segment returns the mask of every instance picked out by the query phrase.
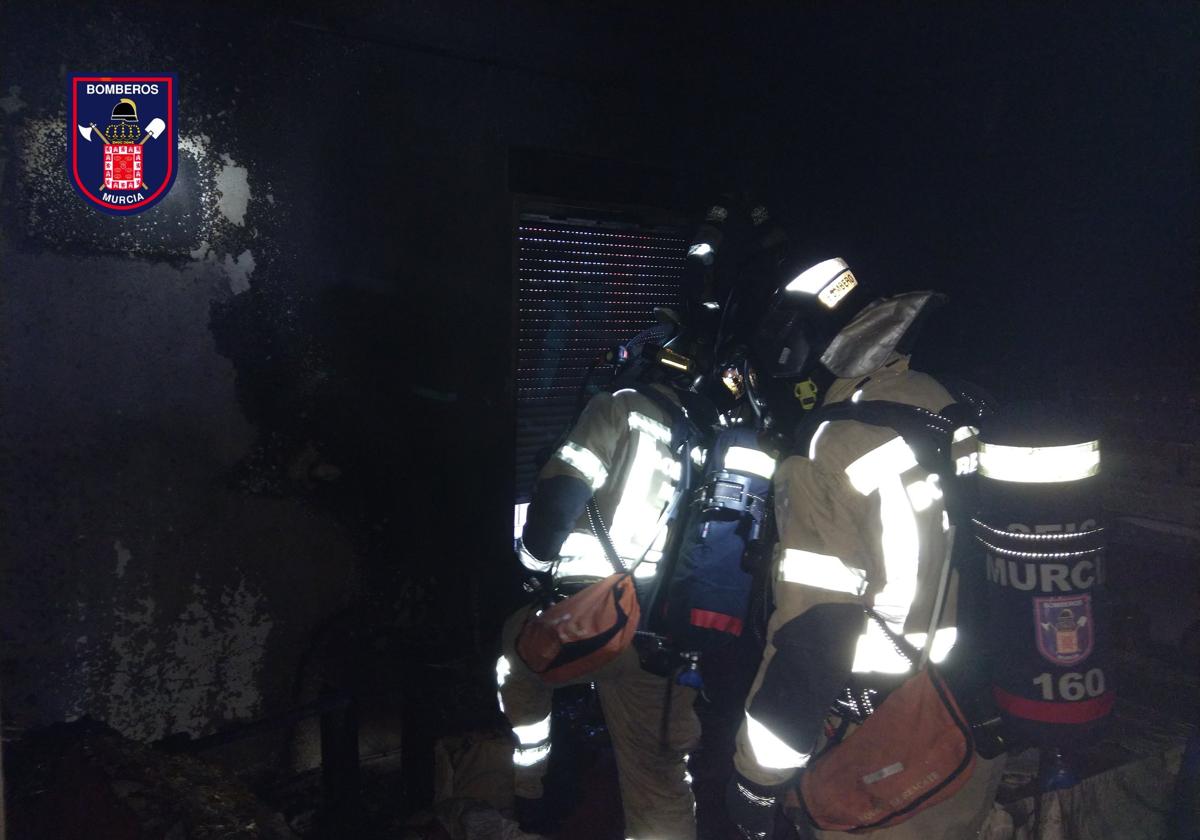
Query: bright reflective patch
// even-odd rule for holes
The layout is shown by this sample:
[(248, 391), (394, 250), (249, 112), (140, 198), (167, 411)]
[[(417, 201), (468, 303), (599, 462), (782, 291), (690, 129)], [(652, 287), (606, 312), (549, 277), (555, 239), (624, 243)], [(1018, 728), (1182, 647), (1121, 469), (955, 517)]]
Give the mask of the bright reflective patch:
[(839, 275), (828, 285), (818, 293), (818, 298), (822, 304), (831, 309), (835, 308), (842, 299), (857, 286), (856, 278), (849, 269)]
[(848, 271), (848, 264), (842, 258), (833, 258), (821, 262), (807, 269), (790, 281), (785, 288), (785, 292), (800, 293), (811, 295), (817, 295), (828, 286), (832, 281), (843, 273)]
[(521, 564), (526, 568), (532, 571), (546, 571), (548, 567), (547, 564), (539, 560), (530, 553), (524, 546), (523, 541), (519, 548), (518, 554)]
[(897, 476), (917, 465), (915, 455), (902, 437), (897, 436), (863, 455), (846, 468), (845, 472), (854, 487), (863, 495), (868, 495), (876, 490), (885, 479), (892, 476)]
[(931, 474), (926, 478), (907, 485), (906, 490), (913, 509), (919, 513), (927, 509), (936, 501), (944, 497), (939, 484), (939, 475)]
[(632, 436), (633, 456), (610, 528), (610, 535), (618, 556), (637, 560), (656, 537), (660, 516), (666, 501), (659, 492), (662, 483), (672, 487), (670, 476), (663, 473), (662, 468), (665, 460), (654, 436), (639, 428), (639, 433)]
[(522, 536), (524, 526), (527, 521), (529, 502), (514, 505), (514, 540), (520, 540)]
[(902, 763), (897, 762), (882, 768), (876, 771), (863, 776), (862, 781), (864, 785), (868, 785), (876, 783), (903, 771), (904, 767)]
[(531, 767), (540, 763), (548, 758), (550, 750), (550, 744), (546, 744), (527, 748), (520, 748), (514, 749), (513, 756), (513, 761), (516, 766), (521, 767)]
[(866, 588), (866, 571), (848, 568), (838, 557), (803, 550), (786, 549), (780, 562), (779, 577), (782, 581), (833, 591), (860, 595)]
[(799, 752), (790, 747), (767, 728), (748, 713), (746, 714), (747, 736), (757, 763), (765, 769), (792, 769), (806, 766), (810, 756)]
[(773, 476), (776, 464), (775, 460), (764, 452), (746, 447), (739, 447), (735, 446), (729, 448), (725, 455), (723, 465), (727, 470), (752, 474), (769, 479)]
[(550, 737), (551, 717), (549, 713), (545, 718), (532, 724), (511, 727), (520, 744), (527, 747), (540, 744)]
[[(573, 577), (606, 577), (614, 573), (612, 565), (598, 540), (591, 533), (571, 532), (560, 549), (559, 557), (555, 572), (556, 578)], [(539, 569), (544, 571), (547, 567), (543, 564)]]
[(829, 425), (830, 421), (825, 421), (820, 423), (813, 436), (810, 442), (808, 456), (810, 460), (816, 460), (817, 444), (819, 439), (826, 428)]
[(997, 480), (1024, 483), (1053, 483), (1080, 480), (1098, 474), (1100, 466), (1100, 450), (1098, 440), (1074, 445), (1049, 447), (1018, 447), (981, 443), (979, 457), (979, 475)]
[(899, 477), (894, 474), (879, 486), (879, 504), (882, 523), (881, 544), (885, 569), (886, 585), (874, 598), (874, 606), (897, 630), (901, 630), (916, 594), (920, 555), (920, 540), (915, 516)]
[(603, 554), (598, 555), (567, 557), (562, 557), (555, 571), (556, 578), (581, 577), (588, 577), (603, 578), (616, 573), (612, 565)]
[(670, 430), (667, 426), (640, 412), (630, 412), (628, 419), (629, 428), (638, 431), (645, 432), (657, 441), (669, 445), (671, 438)]
[(589, 450), (570, 441), (566, 441), (555, 454), (558, 458), (581, 473), (593, 491), (602, 487), (607, 479), (607, 471), (599, 457)]
[(633, 573), (634, 577), (638, 579), (645, 579), (654, 577), (657, 573), (658, 567), (658, 562), (649, 560), (649, 552), (647, 559), (640, 563), (634, 568)]
[[(956, 643), (957, 637), (957, 627), (941, 627), (935, 633), (933, 644), (930, 654), (930, 660), (935, 663), (939, 663), (943, 661)], [(905, 639), (918, 649), (924, 649), (927, 633), (920, 632), (905, 634)]]
[(954, 431), (952, 440), (955, 443), (961, 442), (970, 438), (977, 436), (979, 432), (978, 428), (971, 426), (963, 426)]
[(874, 620), (867, 624), (866, 632), (858, 637), (853, 667), (855, 673), (867, 673), (872, 672), (894, 674), (906, 673), (910, 667), (909, 662), (897, 652), (890, 640)]
[[(867, 626), (867, 630), (857, 641), (853, 670), (857, 673), (867, 673), (871, 672), (895, 674), (905, 673), (910, 670), (910, 662), (897, 652), (893, 644), (876, 622), (872, 621)], [(957, 640), (957, 630), (953, 627), (943, 627), (936, 632), (929, 659), (935, 663), (943, 662)], [(904, 634), (905, 639), (918, 649), (923, 649), (926, 636), (925, 632)]]

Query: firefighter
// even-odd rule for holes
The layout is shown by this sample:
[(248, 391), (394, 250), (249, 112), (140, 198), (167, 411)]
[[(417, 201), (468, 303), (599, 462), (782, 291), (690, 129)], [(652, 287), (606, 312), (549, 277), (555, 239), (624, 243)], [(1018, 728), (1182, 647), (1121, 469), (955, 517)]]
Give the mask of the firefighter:
[[(822, 743), (828, 711), (854, 674), (858, 685), (870, 684), (872, 676), (904, 673), (909, 667), (875, 622), (867, 622), (863, 606), (873, 606), (892, 629), (922, 647), (932, 612), (945, 545), (943, 496), (935, 475), (924, 473), (895, 429), (848, 420), (820, 423), (804, 452), (784, 459), (773, 477), (778, 535), (774, 576), (775, 609), (769, 621), (766, 649), (746, 703), (726, 802), (732, 819), (746, 838), (770, 838), (785, 793)], [(800, 260), (783, 256), (770, 267), (784, 274), (761, 327), (757, 347), (766, 375), (798, 384), (795, 393), (825, 407), (845, 401), (888, 400), (938, 412), (954, 400), (934, 378), (910, 369), (908, 354), (918, 323), (940, 296), (915, 292), (873, 302), (846, 321), (862, 291), (844, 259)], [(951, 799), (871, 836), (932, 840), (973, 837), (991, 807), (1003, 758), (979, 761), (969, 783)], [(931, 659), (940, 662), (953, 644), (954, 591), (949, 592), (943, 625), (932, 640)], [(839, 832), (816, 832), (819, 837), (849, 837)], [(964, 438), (955, 449), (974, 445)]]
[[(606, 531), (621, 567), (632, 568), (643, 610), (653, 603), (669, 534), (663, 513), (681, 490), (681, 478), (703, 463), (702, 444), (720, 423), (753, 421), (745, 390), (729, 384), (733, 364), (718, 363), (716, 353), (732, 269), (747, 238), (766, 229), (767, 212), (728, 194), (707, 206), (686, 254), (682, 312), (660, 311), (661, 326), (648, 331), (621, 349), (623, 370), (611, 392), (594, 395), (538, 476), (520, 548), (520, 561), (534, 574), (552, 573), (554, 591), (566, 594), (614, 573), (616, 565), (598, 538)], [(637, 651), (630, 647), (616, 659), (580, 680), (595, 683), (615, 752), (625, 818), (625, 837), (652, 840), (687, 840), (695, 836), (694, 799), (687, 779), (686, 755), (699, 741), (699, 724), (693, 709), (696, 689), (643, 669)], [(514, 729), (516, 743), (513, 755), (518, 811), (536, 812), (549, 751), (551, 692), (515, 655), (515, 640), (529, 612), (528, 607), (507, 620), (503, 633), (503, 654), (497, 666), (500, 705)], [(679, 449), (681, 429), (690, 443)]]
[[(555, 590), (567, 594), (615, 571), (592, 526), (587, 503), (594, 498), (593, 515), (600, 519), (623, 566), (632, 569), (640, 594), (654, 580), (667, 534), (663, 517), (680, 481), (680, 462), (671, 449), (672, 413), (662, 402), (680, 403), (675, 389), (661, 381), (593, 396), (566, 439), (539, 473), (520, 549), (522, 563), (535, 573), (553, 572)], [(668, 685), (668, 679), (642, 669), (637, 651), (630, 646), (611, 662), (579, 679), (596, 687), (616, 758), (627, 838), (689, 840), (695, 836), (694, 802), (686, 774), (686, 755), (699, 740), (699, 725), (693, 710), (694, 689)], [(543, 777), (549, 756), (552, 689), (530, 671), (515, 652), (516, 639), (533, 606), (520, 610), (506, 622), (502, 633), (503, 653), (496, 667), (500, 708), (514, 728), (515, 743), (513, 757), (517, 813), (526, 829), (537, 829)]]

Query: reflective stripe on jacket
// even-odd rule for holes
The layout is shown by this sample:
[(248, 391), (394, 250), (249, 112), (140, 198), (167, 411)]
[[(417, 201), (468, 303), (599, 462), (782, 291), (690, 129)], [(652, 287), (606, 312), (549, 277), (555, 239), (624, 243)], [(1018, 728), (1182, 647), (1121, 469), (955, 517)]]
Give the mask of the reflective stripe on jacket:
[[(793, 456), (783, 461), (775, 475), (775, 501), (779, 526), (778, 577), (780, 584), (801, 587), (801, 611), (820, 603), (870, 603), (896, 633), (904, 633), (918, 648), (924, 645), (945, 548), (946, 520), (939, 478), (920, 467), (906, 441), (892, 429), (846, 420), (823, 423), (814, 433), (807, 457)], [(909, 370), (907, 358), (896, 354), (888, 364), (866, 378), (838, 381), (829, 389), (825, 405), (847, 400), (889, 400), (937, 411), (953, 401), (949, 393), (930, 376)], [(909, 666), (873, 621), (859, 639), (853, 670), (857, 672), (904, 672)], [(956, 582), (952, 582), (931, 657), (941, 661), (953, 644)], [(965, 428), (955, 435), (954, 456), (964, 470), (973, 468), (974, 432)]]
[[(667, 533), (661, 517), (673, 498), (681, 475), (681, 466), (670, 450), (670, 419), (654, 400), (628, 388), (612, 394), (600, 393), (591, 399), (565, 440), (539, 473), (537, 485), (562, 475), (587, 483), (619, 557), (628, 566), (646, 557), (635, 570), (636, 577), (653, 577)], [(558, 551), (557, 577), (602, 577), (614, 572), (584, 511)], [(526, 565), (551, 558), (522, 557)], [(675, 400), (668, 388), (658, 389)], [(537, 488), (531, 505), (538, 505)]]

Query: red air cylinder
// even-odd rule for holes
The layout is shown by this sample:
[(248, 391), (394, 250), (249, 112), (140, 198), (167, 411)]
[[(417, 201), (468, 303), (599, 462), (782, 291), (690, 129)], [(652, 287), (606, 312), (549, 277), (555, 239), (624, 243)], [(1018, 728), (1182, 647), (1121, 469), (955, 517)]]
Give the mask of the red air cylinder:
[(1104, 533), (1100, 523), (1099, 444), (1094, 437), (1077, 433), (1047, 434), (1044, 426), (1014, 424), (981, 435), (978, 467), (980, 504), (974, 532), (985, 559), (994, 698), (1012, 730), (1042, 744), (1068, 744), (1108, 716), (1115, 698), (1106, 653), (1108, 639)]

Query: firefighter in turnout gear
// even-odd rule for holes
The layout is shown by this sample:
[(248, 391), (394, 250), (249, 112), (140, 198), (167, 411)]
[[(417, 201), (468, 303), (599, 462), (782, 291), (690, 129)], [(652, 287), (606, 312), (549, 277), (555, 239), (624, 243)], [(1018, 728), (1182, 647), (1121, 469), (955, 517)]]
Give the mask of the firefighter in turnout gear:
[[(660, 326), (644, 332), (612, 355), (620, 365), (610, 390), (592, 396), (537, 478), (520, 547), (520, 562), (542, 581), (542, 588), (565, 594), (622, 569), (632, 571), (644, 619), (652, 613), (669, 575), (669, 549), (689, 503), (683, 499), (690, 474), (702, 472), (705, 447), (723, 417), (726, 425), (754, 417), (746, 389), (732, 386), (729, 379), (748, 372), (716, 357), (725, 287), (723, 266), (732, 260), (744, 231), (757, 227), (766, 214), (754, 215), (733, 202), (720, 201), (708, 207), (686, 254), (682, 313), (659, 309)], [(699, 743), (699, 723), (692, 706), (697, 690), (648, 653), (642, 658), (632, 645), (611, 661), (575, 681), (595, 684), (616, 757), (627, 838), (642, 840), (690, 840), (695, 837), (695, 805), (686, 769), (687, 753)], [(516, 735), (513, 761), (519, 815), (523, 800), (539, 799), (548, 756), (552, 689), (528, 669), (514, 648), (532, 606), (510, 617), (503, 630), (503, 654), (497, 668), (500, 704)]]
[[(904, 635), (917, 649), (931, 643), (931, 660), (940, 662), (953, 646), (956, 578), (951, 578), (940, 628), (931, 642), (925, 638), (938, 590), (948, 525), (938, 476), (922, 469), (904, 438), (891, 428), (850, 420), (819, 423), (805, 450), (783, 460), (774, 475), (774, 498), (779, 540), (775, 553), (774, 600), (762, 662), (747, 699), (726, 801), (732, 818), (746, 838), (771, 838), (782, 801), (811, 757), (825, 744), (830, 709), (852, 679), (860, 686), (908, 672), (911, 666), (863, 609), (871, 605), (895, 633)], [(918, 322), (939, 298), (931, 293), (911, 293), (873, 302), (834, 332), (836, 309), (854, 310), (856, 278), (842, 259), (829, 259), (790, 266), (763, 322), (759, 352), (782, 363), (775, 374), (810, 384), (821, 407), (880, 400), (940, 411), (955, 400), (933, 377), (909, 369), (907, 352)], [(972, 837), (990, 809), (1004, 760), (979, 760), (971, 779), (954, 797), (872, 836), (950, 840)], [(954, 456), (966, 456), (975, 444), (969, 429), (954, 435)], [(816, 831), (818, 837), (850, 837), (839, 832)]]
[[(667, 536), (664, 515), (679, 488), (682, 464), (671, 446), (675, 417), (681, 416), (679, 392), (664, 381), (644, 383), (593, 396), (566, 437), (538, 475), (520, 549), (521, 561), (531, 572), (552, 575), (555, 590), (566, 594), (614, 573), (614, 566), (601, 541), (604, 530), (622, 566), (632, 570), (639, 592), (653, 583)], [(686, 778), (686, 755), (699, 739), (699, 725), (692, 708), (695, 691), (681, 686), (668, 687), (668, 678), (642, 670), (637, 651), (629, 646), (612, 661), (574, 681), (595, 683), (616, 756), (627, 838), (689, 840), (695, 836), (693, 796)], [(515, 651), (516, 639), (535, 605), (515, 613), (504, 625), (503, 654), (497, 665), (499, 702), (516, 735), (513, 758), (519, 815), (542, 796), (542, 780), (549, 757), (552, 689), (527, 667)]]

